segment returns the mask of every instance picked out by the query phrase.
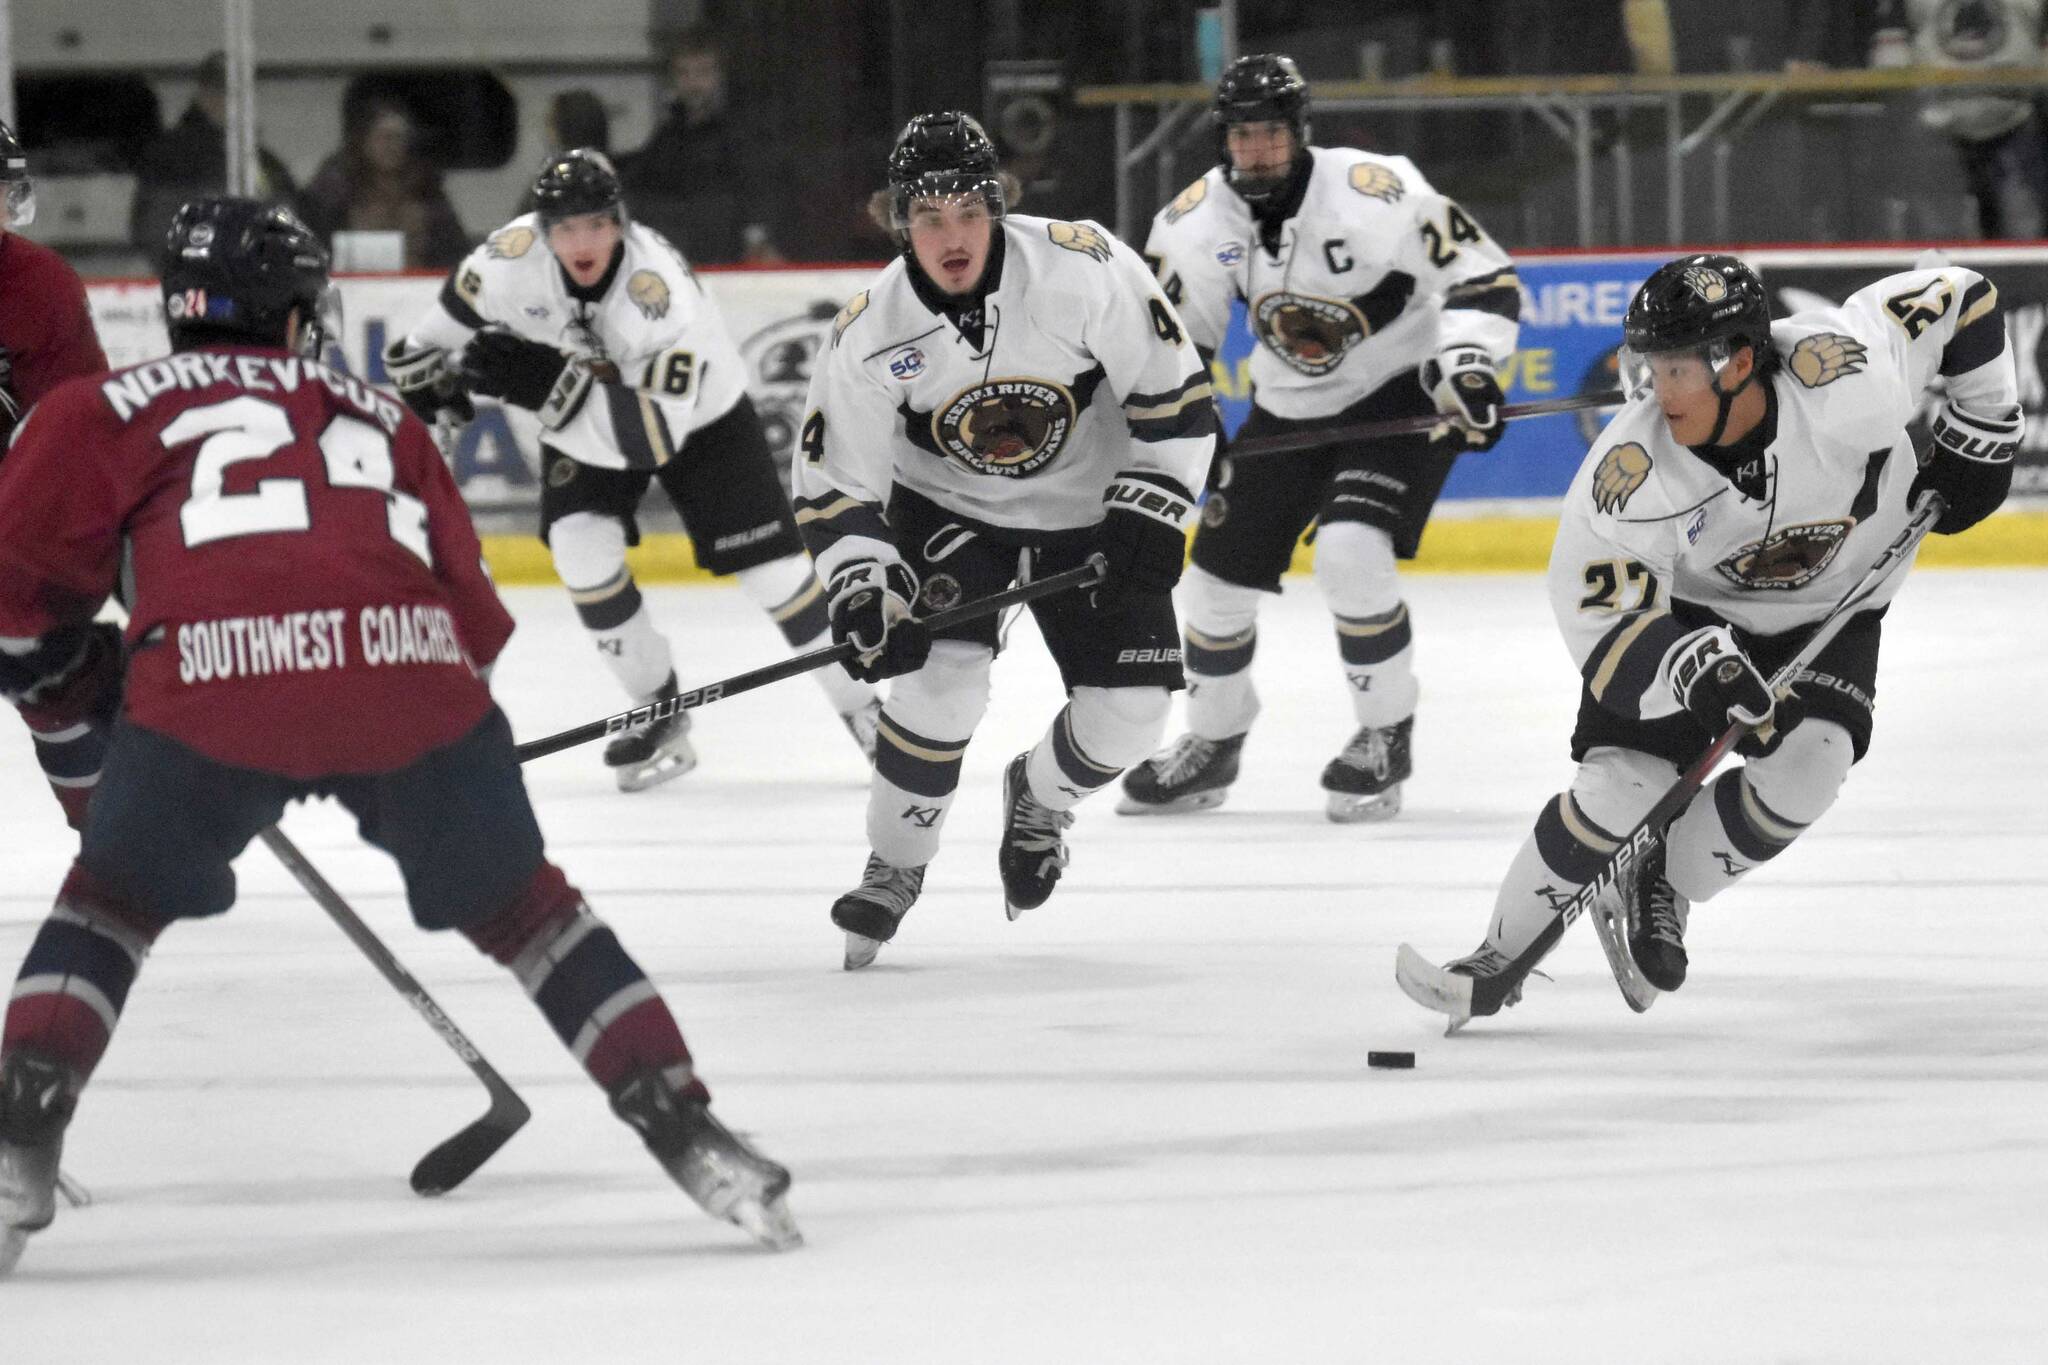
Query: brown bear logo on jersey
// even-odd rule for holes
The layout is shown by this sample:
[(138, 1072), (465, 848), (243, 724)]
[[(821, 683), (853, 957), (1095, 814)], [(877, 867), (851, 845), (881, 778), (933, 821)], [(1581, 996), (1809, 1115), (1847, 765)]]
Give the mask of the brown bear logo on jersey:
[(1362, 163), (1353, 167), (1349, 174), (1349, 183), (1356, 192), (1392, 204), (1404, 197), (1406, 191), (1403, 181), (1390, 169), (1373, 163)]
[(1170, 204), (1165, 213), (1165, 219), (1169, 224), (1177, 222), (1206, 199), (1208, 191), (1208, 179), (1204, 177), (1187, 186)]
[(931, 429), (938, 447), (978, 473), (1021, 478), (1040, 470), (1058, 455), (1073, 427), (1078, 410), (1070, 391), (1060, 385), (1033, 378), (998, 379), (966, 389), (932, 414)]
[(1867, 360), (1867, 348), (1855, 338), (1844, 334), (1829, 332), (1805, 337), (1796, 344), (1786, 365), (1797, 380), (1809, 388), (1818, 388), (1861, 370)]
[(1054, 221), (1047, 224), (1048, 236), (1053, 243), (1070, 250), (1084, 254), (1099, 262), (1106, 262), (1111, 254), (1111, 248), (1101, 233), (1091, 226), (1080, 223)]
[(671, 293), (668, 284), (658, 273), (650, 270), (639, 270), (629, 278), (627, 285), (628, 297), (648, 320), (658, 320), (666, 316), (671, 306)]
[(1702, 301), (1710, 304), (1722, 301), (1727, 296), (1727, 283), (1719, 272), (1703, 266), (1688, 267), (1683, 273), (1682, 279)]
[(1592, 494), (1597, 510), (1603, 513), (1615, 513), (1624, 509), (1629, 499), (1646, 480), (1654, 462), (1643, 445), (1631, 442), (1610, 449), (1597, 467), (1592, 484)]
[(1840, 550), (1856, 521), (1850, 519), (1793, 525), (1781, 528), (1762, 540), (1745, 545), (1715, 566), (1724, 578), (1740, 588), (1763, 590), (1794, 590), (1812, 582), (1824, 572)]
[(1344, 301), (1278, 291), (1261, 296), (1251, 307), (1251, 322), (1255, 336), (1292, 368), (1307, 375), (1323, 375), (1341, 363), (1346, 353), (1370, 333), (1370, 325), (1358, 308)]
[(500, 230), (489, 237), (486, 243), (487, 254), (498, 259), (516, 259), (526, 255), (537, 239), (537, 233), (530, 227), (515, 225)]

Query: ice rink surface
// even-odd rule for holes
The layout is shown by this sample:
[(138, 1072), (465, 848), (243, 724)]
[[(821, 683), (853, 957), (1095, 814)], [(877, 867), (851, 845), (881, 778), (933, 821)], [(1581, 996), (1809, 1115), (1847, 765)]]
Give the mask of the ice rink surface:
[[(864, 777), (857, 754), (809, 681), (795, 680), (698, 712), (699, 771), (645, 795), (617, 794), (591, 746), (527, 770), (553, 854), (670, 996), (726, 1120), (791, 1167), (808, 1248), (778, 1258), (701, 1215), (653, 1166), (507, 977), (458, 938), (411, 931), (393, 870), (332, 809), (294, 810), (284, 825), (534, 1106), (533, 1122), (463, 1189), (437, 1202), (410, 1195), (404, 1176), (421, 1153), (482, 1111), (483, 1091), (259, 847), (244, 857), (238, 910), (160, 940), (72, 1130), (66, 1165), (97, 1197), (36, 1238), (0, 1298), (0, 1358), (10, 1365), (265, 1362), (1295, 1362), (1360, 1361), (2037, 1362), (2048, 1358), (2048, 839), (2042, 830), (2048, 571), (1920, 571), (1887, 619), (1877, 742), (1830, 816), (1776, 863), (1693, 915), (1691, 980), (1641, 1018), (1622, 1005), (1589, 928), (1574, 928), (1521, 1005), (1450, 1040), (1391, 980), (1398, 941), (1443, 960), (1479, 942), (1497, 879), (1543, 800), (1562, 786), (1575, 683), (1536, 576), (1413, 578), (1424, 692), (1406, 812), (1393, 825), (1339, 828), (1323, 820), (1316, 774), (1352, 728), (1327, 617), (1305, 580), (1267, 608), (1256, 670), (1267, 708), (1226, 807), (1180, 820), (1118, 818), (1107, 793), (1082, 810), (1066, 882), (1045, 909), (1005, 923), (994, 865), (1000, 765), (1039, 735), (1059, 704), (1054, 672), (1028, 623), (1017, 628), (925, 895), (875, 969), (845, 975), (827, 909), (863, 864)], [(620, 708), (562, 592), (510, 591), (523, 624), (496, 677), (517, 733), (530, 738)], [(12, 975), (72, 847), (12, 721), (1, 736), (7, 873), (0, 895), (0, 960)], [(733, 589), (650, 591), (688, 685), (769, 661), (780, 639)], [(1415, 1071), (1368, 1071), (1368, 1048), (1415, 1050)]]

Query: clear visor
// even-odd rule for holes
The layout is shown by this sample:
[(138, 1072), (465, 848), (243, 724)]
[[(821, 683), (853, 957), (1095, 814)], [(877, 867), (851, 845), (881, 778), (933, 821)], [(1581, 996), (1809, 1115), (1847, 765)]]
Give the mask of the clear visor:
[(1712, 391), (1735, 349), (1732, 342), (1722, 338), (1705, 345), (1642, 353), (1625, 345), (1618, 354), (1619, 371), (1629, 397), (1638, 397), (1654, 391), (1661, 399), (1676, 400)]
[(937, 184), (928, 179), (899, 190), (892, 200), (892, 224), (898, 231), (905, 231), (914, 225), (937, 227), (950, 222), (968, 221), (977, 217), (1000, 218), (1005, 214), (1002, 186), (998, 180), (949, 176)]
[(312, 318), (302, 320), (297, 347), (299, 354), (309, 359), (320, 360), (329, 345), (340, 346), (343, 335), (343, 316), (341, 294), (331, 282), (322, 289), (317, 301)]
[(27, 177), (5, 180), (5, 226), (19, 228), (33, 223), (36, 212), (36, 201), (33, 181)]

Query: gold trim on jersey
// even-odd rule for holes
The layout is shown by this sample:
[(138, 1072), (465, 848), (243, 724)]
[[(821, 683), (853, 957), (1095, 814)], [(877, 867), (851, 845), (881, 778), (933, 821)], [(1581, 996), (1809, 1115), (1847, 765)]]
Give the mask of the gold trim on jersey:
[(1828, 332), (1807, 336), (1796, 343), (1786, 365), (1796, 379), (1807, 388), (1818, 388), (1861, 370), (1867, 359), (1867, 347), (1856, 338), (1842, 333)]
[(1594, 699), (1605, 704), (1606, 692), (1621, 664), (1639, 637), (1653, 625), (1667, 618), (1670, 614), (1665, 608), (1643, 612), (1634, 622), (1623, 627), (1609, 636), (1606, 652), (1598, 669), (1589, 683), (1589, 690)]
[(1015, 377), (992, 380), (965, 388), (931, 414), (931, 432), (937, 446), (976, 472), (1017, 478), (1034, 473), (1058, 456), (1079, 416), (1075, 398), (1065, 386), (1037, 378)]
[(534, 228), (523, 225), (512, 225), (493, 233), (486, 241), (487, 254), (498, 259), (516, 259), (525, 255), (536, 242), (538, 235)]
[(1348, 177), (1351, 188), (1360, 194), (1378, 199), (1390, 204), (1397, 202), (1405, 196), (1406, 188), (1400, 177), (1388, 168), (1372, 163), (1360, 163), (1352, 167)]
[(1984, 281), (1984, 289), (1975, 302), (1969, 305), (1956, 324), (1957, 333), (1998, 309), (1998, 296), (1996, 287), (1988, 281)]
[(1603, 513), (1615, 513), (1624, 509), (1629, 499), (1646, 481), (1653, 463), (1645, 447), (1638, 443), (1630, 442), (1612, 448), (1606, 453), (1596, 471), (1592, 484), (1592, 495), (1597, 510)]
[(1169, 224), (1176, 223), (1206, 199), (1209, 188), (1209, 180), (1204, 176), (1186, 187), (1171, 203), (1165, 211), (1165, 219)]
[(1317, 377), (1339, 366), (1349, 350), (1371, 334), (1371, 325), (1362, 312), (1348, 301), (1275, 290), (1259, 297), (1250, 305), (1249, 318), (1254, 333), (1265, 346), (1297, 372)]
[(646, 434), (647, 442), (653, 454), (657, 466), (665, 465), (677, 454), (677, 448), (668, 426), (665, 414), (653, 399), (644, 394), (636, 396), (638, 411)]
[(1055, 245), (1086, 255), (1099, 262), (1108, 262), (1112, 249), (1102, 234), (1093, 227), (1080, 223), (1053, 221), (1047, 224), (1048, 237)]
[(630, 276), (627, 283), (627, 295), (646, 319), (659, 320), (666, 316), (671, 307), (671, 292), (668, 284), (659, 274), (651, 270), (641, 269)]
[(1205, 381), (1191, 385), (1165, 402), (1149, 406), (1135, 407), (1127, 405), (1125, 409), (1127, 420), (1133, 422), (1160, 420), (1169, 420), (1177, 416), (1192, 404), (1214, 400), (1214, 391), (1212, 385)]
[(844, 494), (823, 507), (796, 507), (795, 520), (799, 527), (815, 521), (829, 521), (847, 512), (859, 509), (866, 505), (849, 495)]

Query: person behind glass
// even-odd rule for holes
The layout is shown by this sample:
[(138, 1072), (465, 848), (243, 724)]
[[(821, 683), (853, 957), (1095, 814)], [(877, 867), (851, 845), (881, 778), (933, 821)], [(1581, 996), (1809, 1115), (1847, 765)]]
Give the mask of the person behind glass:
[[(591, 149), (611, 159), (610, 116), (600, 97), (590, 89), (581, 87), (558, 92), (550, 102), (546, 114), (546, 139), (550, 158), (556, 158), (576, 148)], [(534, 189), (530, 184), (521, 195), (518, 213), (534, 212), (539, 205)]]
[[(153, 260), (161, 245), (170, 220), (181, 203), (224, 189), (226, 172), (226, 87), (224, 55), (216, 50), (200, 62), (193, 99), (180, 119), (145, 146), (136, 167), (136, 187), (130, 210), (130, 243), (147, 258)], [(266, 202), (291, 204), (298, 190), (288, 168), (270, 149), (258, 145), (255, 197)]]
[[(2038, 96), (2024, 89), (2000, 90), (1979, 87), (1940, 94), (1921, 108), (1922, 123), (1952, 141), (1977, 208), (1978, 228), (1985, 239), (2037, 238), (2048, 228), (2048, 125), (2044, 125)], [(2043, 60), (2044, 0), (1884, 0), (1871, 46), (1872, 67), (1922, 66), (1966, 70), (2012, 67), (2039, 68)]]
[(305, 190), (301, 206), (305, 220), (329, 243), (337, 231), (396, 231), (403, 234), (405, 268), (448, 268), (463, 260), (471, 244), (444, 189), (440, 171), (420, 152), (417, 128), (403, 106), (373, 99), (353, 105), (347, 112), (343, 147), (325, 161)]
[(666, 61), (671, 94), (667, 112), (641, 148), (621, 158), (620, 168), (627, 193), (641, 219), (677, 243), (695, 264), (774, 263), (783, 259), (772, 242), (768, 224), (753, 216), (769, 199), (753, 142), (745, 140), (729, 109), (723, 51), (716, 37), (700, 29), (684, 35), (669, 50)]

